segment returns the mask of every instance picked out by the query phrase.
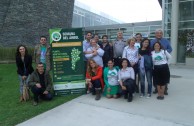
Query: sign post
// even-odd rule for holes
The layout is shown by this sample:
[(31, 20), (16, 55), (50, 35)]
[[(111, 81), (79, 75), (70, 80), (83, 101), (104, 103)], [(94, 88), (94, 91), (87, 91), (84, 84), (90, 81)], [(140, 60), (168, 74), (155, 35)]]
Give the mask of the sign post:
[(82, 40), (83, 42), (82, 29), (80, 28), (76, 28), (72, 29), (51, 29), (49, 30), (50, 36), (50, 42), (52, 49), (51, 54), (52, 54), (51, 58), (53, 71), (53, 84), (55, 92), (55, 95), (81, 94), (85, 93), (85, 75), (84, 70), (83, 53)]

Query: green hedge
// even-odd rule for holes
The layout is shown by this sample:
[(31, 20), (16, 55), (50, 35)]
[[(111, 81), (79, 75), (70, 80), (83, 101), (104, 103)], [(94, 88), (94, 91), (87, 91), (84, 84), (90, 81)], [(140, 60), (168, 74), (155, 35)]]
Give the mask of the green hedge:
[[(0, 61), (15, 61), (15, 56), (17, 47), (0, 47)], [(30, 49), (28, 46), (27, 50), (28, 48), (28, 53), (32, 55), (33, 57), (34, 48), (31, 47)]]

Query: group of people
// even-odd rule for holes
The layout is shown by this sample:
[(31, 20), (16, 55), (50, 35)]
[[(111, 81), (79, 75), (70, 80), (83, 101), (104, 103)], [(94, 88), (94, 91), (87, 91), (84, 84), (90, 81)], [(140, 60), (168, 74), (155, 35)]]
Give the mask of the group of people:
[[(153, 93), (158, 93), (157, 99), (161, 100), (164, 99), (164, 94), (168, 95), (167, 89), (167, 85), (170, 81), (170, 72), (168, 64), (169, 60), (171, 56), (172, 49), (168, 40), (163, 37), (163, 33), (160, 29), (155, 32), (156, 38), (151, 41), (147, 38), (142, 39), (142, 35), (138, 33), (133, 37), (125, 41), (122, 31), (118, 31), (116, 40), (112, 42), (108, 41), (108, 35), (103, 35), (100, 42), (98, 34), (93, 35), (93, 37), (91, 32), (88, 32), (85, 37), (86, 39), (82, 42), (83, 47), (83, 51), (85, 67), (87, 93), (91, 93), (96, 96), (95, 99), (98, 100), (100, 99), (102, 94), (108, 98), (117, 98), (122, 96), (130, 102), (132, 101), (134, 92), (139, 93), (140, 88), (140, 97), (145, 97), (150, 98), (152, 94), (152, 84), (154, 85), (155, 89)], [(52, 100), (52, 81), (49, 72), (51, 68), (50, 64), (50, 60), (51, 50), (50, 46), (47, 42), (47, 38), (44, 36), (40, 36), (40, 43), (35, 46), (34, 53), (34, 57), (36, 65), (36, 70), (33, 69), (32, 64), (32, 57), (29, 53), (25, 45), (18, 45), (16, 52), (16, 59), (17, 71), (19, 79), (20, 85), (20, 101), (24, 101), (23, 94), (23, 85), (25, 84), (29, 86), (33, 95), (34, 100), (33, 105), (38, 105), (39, 99)], [(145, 90), (145, 76), (148, 84), (146, 92)], [(138, 86), (140, 81), (140, 87)]]
[[(86, 33), (85, 39), (83, 42), (83, 51), (85, 64), (86, 76), (87, 93), (91, 93), (96, 96), (95, 99), (99, 100), (102, 92), (107, 98), (117, 98), (123, 95), (130, 103), (133, 99), (133, 95), (135, 92), (139, 93), (140, 88), (140, 97), (145, 97), (150, 98), (152, 94), (152, 84), (154, 85), (155, 89), (153, 93), (158, 93), (157, 100), (164, 100), (164, 95), (168, 95), (167, 89), (167, 84), (169, 84), (170, 80), (169, 60), (171, 57), (170, 52), (171, 54), (172, 50), (170, 43), (167, 39), (163, 38), (163, 32), (160, 28), (155, 31), (155, 38), (151, 41), (147, 38), (142, 39), (141, 33), (137, 33), (134, 37), (132, 37), (126, 41), (124, 40), (122, 31), (118, 31), (116, 40), (112, 42), (108, 42), (108, 35), (102, 35), (102, 41), (99, 41), (99, 36), (96, 34), (92, 36), (91, 32)], [(148, 84), (146, 92), (145, 90), (145, 76)], [(138, 86), (140, 81), (140, 87)]]
[(34, 53), (34, 57), (36, 65), (36, 70), (33, 69), (32, 62), (32, 56), (29, 54), (28, 53), (27, 47), (24, 45), (20, 45), (17, 47), (16, 54), (16, 59), (17, 71), (19, 79), (20, 85), (20, 102), (24, 101), (23, 92), (24, 94), (23, 89), (24, 85), (28, 85), (29, 86), (33, 95), (34, 100), (33, 105), (37, 105), (39, 100), (39, 98), (46, 100), (51, 100), (52, 98), (51, 90), (52, 88), (52, 80), (50, 74), (49, 76), (50, 66), (50, 45), (46, 43), (47, 39), (45, 36), (41, 36), (40, 39), (40, 43), (35, 46)]

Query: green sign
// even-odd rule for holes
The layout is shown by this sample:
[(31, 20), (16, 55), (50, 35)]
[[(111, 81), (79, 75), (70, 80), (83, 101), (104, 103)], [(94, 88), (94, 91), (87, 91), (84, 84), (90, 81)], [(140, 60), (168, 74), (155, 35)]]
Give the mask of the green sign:
[(85, 93), (85, 78), (83, 56), (82, 52), (83, 54), (82, 40), (83, 42), (82, 29), (80, 28), (76, 28), (74, 29), (51, 29), (49, 30), (50, 36), (50, 43), (52, 48), (51, 55), (52, 53), (52, 57), (53, 79), (54, 89), (56, 94), (66, 95), (69, 94), (80, 94)]

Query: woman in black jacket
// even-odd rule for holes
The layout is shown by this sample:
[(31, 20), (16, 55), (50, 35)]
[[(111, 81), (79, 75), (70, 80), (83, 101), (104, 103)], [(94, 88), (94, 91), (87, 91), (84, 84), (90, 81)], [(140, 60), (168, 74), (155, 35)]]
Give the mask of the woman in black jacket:
[(28, 54), (28, 51), (25, 45), (20, 45), (17, 47), (16, 54), (16, 58), (17, 72), (19, 77), (20, 85), (20, 101), (23, 101), (23, 95), (22, 97), (23, 91), (23, 84), (28, 84), (28, 80), (30, 76), (30, 75), (34, 70), (32, 66), (32, 56)]

